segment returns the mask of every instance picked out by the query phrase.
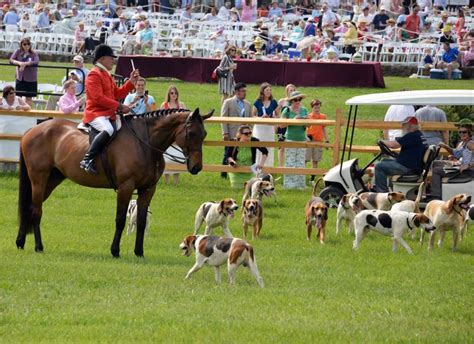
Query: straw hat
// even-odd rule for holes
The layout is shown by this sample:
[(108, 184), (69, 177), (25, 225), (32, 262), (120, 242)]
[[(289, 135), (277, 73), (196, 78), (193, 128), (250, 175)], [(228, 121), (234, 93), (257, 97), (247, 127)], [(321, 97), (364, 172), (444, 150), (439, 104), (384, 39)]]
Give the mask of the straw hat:
[(443, 33), (446, 33), (451, 32), (452, 28), (451, 25), (445, 25), (442, 30)]
[(295, 92), (292, 92), (288, 98), (285, 99), (289, 102), (299, 98), (303, 98), (302, 99), (306, 97), (307, 96), (297, 91), (293, 91)]
[(238, 15), (239, 12), (237, 8), (236, 7), (232, 7), (234, 8), (231, 8), (230, 12), (237, 13)]
[(468, 118), (463, 118), (465, 119), (461, 119), (456, 125), (458, 127), (465, 127), (471, 130), (472, 130), (472, 128), (473, 122)]

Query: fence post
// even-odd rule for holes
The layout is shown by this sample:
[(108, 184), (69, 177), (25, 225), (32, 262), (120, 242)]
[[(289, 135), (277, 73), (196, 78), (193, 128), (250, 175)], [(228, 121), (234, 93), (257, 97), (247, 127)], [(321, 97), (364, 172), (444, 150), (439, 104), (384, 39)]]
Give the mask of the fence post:
[(342, 113), (342, 109), (338, 108), (336, 110), (335, 137), (334, 136), (333, 152), (333, 166), (335, 166), (339, 163), (340, 147), (341, 132), (342, 118), (343, 118)]

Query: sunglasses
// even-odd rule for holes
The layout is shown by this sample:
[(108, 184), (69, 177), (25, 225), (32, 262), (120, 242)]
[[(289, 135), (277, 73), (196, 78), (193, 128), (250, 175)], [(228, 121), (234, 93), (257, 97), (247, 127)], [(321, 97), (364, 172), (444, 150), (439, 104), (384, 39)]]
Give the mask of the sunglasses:
[(301, 102), (302, 100), (302, 98), (296, 98), (298, 99), (294, 99), (293, 102), (293, 103), (297, 102)]
[(463, 131), (465, 130), (461, 131), (458, 131), (458, 134), (468, 134), (468, 131)]
[(32, 44), (28, 43), (24, 43), (21, 45), (25, 46), (29, 46)]
[(249, 132), (242, 132), (242, 135), (249, 136), (252, 134), (252, 131), (247, 131)]
[(7, 94), (9, 95), (14, 95), (17, 93), (14, 91), (12, 91)]
[(178, 93), (174, 92), (171, 92), (168, 94), (172, 95), (176, 95)]

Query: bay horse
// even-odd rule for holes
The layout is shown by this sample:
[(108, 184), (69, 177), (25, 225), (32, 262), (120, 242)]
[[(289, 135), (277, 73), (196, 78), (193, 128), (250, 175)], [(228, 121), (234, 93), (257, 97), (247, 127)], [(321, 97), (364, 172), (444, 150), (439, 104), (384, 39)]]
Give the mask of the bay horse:
[(201, 116), (197, 108), (194, 112), (179, 110), (159, 110), (140, 116), (122, 116), (122, 127), (106, 149), (106, 157), (97, 156), (96, 161), (98, 175), (89, 174), (80, 168), (79, 164), (89, 146), (89, 137), (77, 129), (77, 123), (62, 119), (54, 119), (46, 121), (30, 129), (22, 138), (20, 144), (19, 194), (18, 208), (19, 216), (19, 228), (16, 244), (18, 249), (24, 249), (27, 234), (33, 232), (35, 240), (35, 251), (42, 252), (43, 248), (41, 237), (40, 225), (42, 214), (42, 205), (58, 185), (67, 178), (80, 185), (96, 188), (117, 188), (117, 205), (115, 223), (115, 233), (111, 247), (111, 254), (118, 259), (120, 255), (120, 242), (126, 219), (126, 211), (134, 190), (138, 193), (137, 204), (138, 208), (136, 241), (134, 252), (136, 256), (143, 257), (144, 232), (146, 224), (147, 210), (156, 189), (156, 185), (164, 170), (165, 164), (163, 154), (169, 146), (175, 142), (183, 151), (188, 171), (192, 174), (198, 174), (202, 168), (202, 146), (206, 133), (203, 120), (212, 116), (213, 112)]

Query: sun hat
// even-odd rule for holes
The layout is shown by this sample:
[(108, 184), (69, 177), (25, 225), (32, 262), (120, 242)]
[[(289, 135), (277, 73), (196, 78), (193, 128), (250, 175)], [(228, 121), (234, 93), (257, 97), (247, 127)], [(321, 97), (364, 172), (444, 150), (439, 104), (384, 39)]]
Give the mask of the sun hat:
[(238, 14), (239, 12), (237, 8), (236, 7), (232, 7), (234, 8), (231, 8), (230, 12), (233, 12)]
[(471, 130), (472, 130), (472, 126), (473, 124), (472, 120), (468, 118), (463, 118), (465, 119), (461, 119), (456, 125), (458, 127), (465, 127), (470, 129)]
[(76, 55), (75, 57), (74, 55), (73, 61), (75, 61), (83, 63), (84, 61), (83, 57), (80, 55)]
[(285, 100), (289, 102), (294, 100), (298, 98), (304, 98), (307, 96), (297, 91), (293, 91), (295, 92), (292, 92), (288, 98), (285, 98), (287, 99)]
[(446, 33), (451, 31), (452, 29), (451, 25), (445, 25), (442, 30), (443, 33)]
[(111, 47), (105, 44), (101, 44), (97, 46), (94, 52), (94, 55), (93, 62), (95, 64), (99, 58), (106, 56), (110, 56), (115, 58), (117, 57), (114, 53)]
[(386, 10), (385, 6), (380, 6), (379, 10), (382, 11)]
[(416, 117), (412, 116), (410, 116), (406, 118), (402, 121), (402, 125), (405, 124), (407, 124), (418, 125), (418, 121)]

